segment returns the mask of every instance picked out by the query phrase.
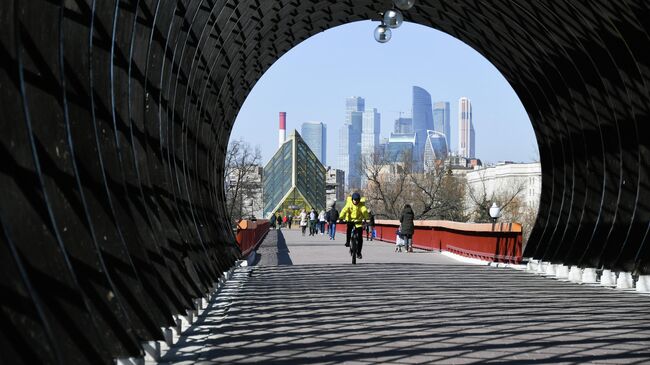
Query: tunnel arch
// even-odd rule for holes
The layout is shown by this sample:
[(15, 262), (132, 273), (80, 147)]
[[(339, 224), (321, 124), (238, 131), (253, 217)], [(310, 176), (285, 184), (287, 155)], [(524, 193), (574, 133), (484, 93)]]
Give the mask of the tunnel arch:
[[(0, 212), (2, 274), (7, 280), (7, 294), (0, 313), (6, 324), (0, 332), (1, 353), (16, 362), (107, 362), (113, 357), (139, 355), (139, 340), (161, 339), (160, 326), (172, 326), (173, 315), (184, 311), (232, 266), (239, 255), (223, 214), (223, 166), (230, 130), (241, 105), (255, 83), (274, 61), (300, 42), (321, 31), (357, 20), (378, 19), (378, 13), (392, 6), (390, 1), (204, 0), (131, 0), (127, 1), (71, 0), (14, 0), (0, 3), (1, 98), (2, 106), (2, 204)], [(525, 251), (525, 256), (562, 264), (650, 274), (648, 148), (649, 68), (648, 5), (638, 1), (565, 1), (541, 4), (503, 0), (466, 2), (420, 1), (405, 14), (405, 20), (436, 28), (468, 44), (495, 65), (512, 86), (528, 112), (538, 141), (543, 177), (539, 217)], [(88, 328), (84, 337), (77, 336), (81, 328)]]

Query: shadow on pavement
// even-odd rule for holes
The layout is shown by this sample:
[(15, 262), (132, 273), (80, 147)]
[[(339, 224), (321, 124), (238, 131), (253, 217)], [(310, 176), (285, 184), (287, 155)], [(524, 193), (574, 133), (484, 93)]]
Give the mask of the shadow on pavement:
[(402, 364), (427, 363), (476, 363), (495, 362), (507, 364), (601, 363), (648, 363), (650, 359), (650, 297), (603, 288), (550, 280), (521, 272), (480, 266), (389, 264), (370, 264), (362, 266), (342, 265), (309, 265), (249, 267), (240, 273), (241, 280), (231, 284), (234, 289), (228, 297), (212, 303), (195, 328), (162, 360), (174, 363), (216, 362), (234, 364), (252, 363), (323, 364), (358, 362), (365, 364), (395, 363)]

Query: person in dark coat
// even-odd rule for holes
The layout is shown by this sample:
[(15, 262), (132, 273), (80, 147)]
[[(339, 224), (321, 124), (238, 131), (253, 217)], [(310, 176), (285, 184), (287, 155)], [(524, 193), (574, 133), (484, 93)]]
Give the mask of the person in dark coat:
[(271, 230), (276, 228), (276, 215), (274, 214), (272, 214), (269, 220)]
[(332, 240), (336, 239), (335, 238), (336, 228), (336, 222), (338, 221), (339, 217), (339, 213), (337, 209), (335, 208), (335, 204), (333, 204), (328, 212), (327, 211), (328, 231), (329, 239)]
[(375, 220), (374, 213), (373, 214), (370, 210), (368, 211), (369, 215), (369, 219), (366, 224), (366, 240), (371, 241), (373, 240), (373, 232), (375, 224)]
[(412, 239), (414, 232), (414, 213), (410, 205), (411, 204), (406, 204), (403, 209), (400, 218), (401, 227), (400, 231), (405, 241), (407, 252), (413, 252), (412, 247)]

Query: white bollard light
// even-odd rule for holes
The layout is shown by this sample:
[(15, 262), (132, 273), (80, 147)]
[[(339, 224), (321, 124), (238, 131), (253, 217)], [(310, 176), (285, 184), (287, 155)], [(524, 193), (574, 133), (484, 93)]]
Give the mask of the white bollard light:
[(531, 260), (527, 263), (526, 270), (530, 272), (535, 272), (537, 269), (537, 262), (533, 260)]
[(597, 281), (597, 277), (596, 270), (593, 268), (585, 268), (583, 271), (581, 279), (582, 283), (596, 283)]
[(650, 292), (650, 275), (640, 275), (638, 280), (636, 284), (636, 291), (639, 292), (646, 292), (644, 293)]
[(568, 279), (573, 282), (581, 282), (582, 280), (582, 269), (576, 266), (572, 266), (569, 273)]
[(601, 275), (601, 279), (600, 284), (603, 286), (616, 286), (616, 274), (610, 270), (604, 269)]
[(629, 289), (633, 288), (633, 281), (631, 273), (625, 272), (620, 272), (617, 280), (616, 287), (619, 289)]
[(558, 265), (557, 269), (556, 270), (556, 278), (561, 279), (567, 279), (569, 276), (569, 267), (565, 265)]
[(549, 276), (555, 276), (556, 274), (556, 267), (557, 265), (549, 263), (546, 267), (546, 271), (545, 274)]
[(540, 274), (545, 274), (546, 270), (546, 268), (548, 264), (547, 262), (540, 261), (538, 264), (537, 273)]

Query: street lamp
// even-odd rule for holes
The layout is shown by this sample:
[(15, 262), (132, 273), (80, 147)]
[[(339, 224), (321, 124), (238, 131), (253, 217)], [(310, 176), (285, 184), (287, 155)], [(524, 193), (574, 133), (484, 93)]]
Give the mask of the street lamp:
[(496, 223), (497, 219), (501, 216), (501, 207), (500, 209), (494, 201), (492, 205), (489, 209), (489, 214), (493, 221), (493, 224)]
[(403, 21), (403, 13), (397, 9), (408, 10), (414, 6), (415, 0), (393, 0), (394, 8), (378, 14), (382, 16), (381, 24), (376, 27), (374, 31), (374, 37), (377, 42), (382, 43), (386, 43), (391, 39), (392, 35), (391, 29), (395, 29), (402, 25)]

